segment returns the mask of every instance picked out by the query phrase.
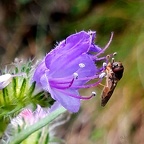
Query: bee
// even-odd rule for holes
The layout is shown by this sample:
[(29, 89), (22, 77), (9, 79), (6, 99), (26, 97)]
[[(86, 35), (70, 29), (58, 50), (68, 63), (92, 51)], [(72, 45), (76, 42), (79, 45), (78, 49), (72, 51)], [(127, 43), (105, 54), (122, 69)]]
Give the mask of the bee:
[(101, 106), (105, 106), (111, 97), (117, 85), (117, 84), (122, 77), (123, 75), (124, 68), (121, 62), (114, 62), (114, 58), (113, 61), (108, 63), (105, 70), (106, 74), (106, 84), (103, 89), (101, 96)]

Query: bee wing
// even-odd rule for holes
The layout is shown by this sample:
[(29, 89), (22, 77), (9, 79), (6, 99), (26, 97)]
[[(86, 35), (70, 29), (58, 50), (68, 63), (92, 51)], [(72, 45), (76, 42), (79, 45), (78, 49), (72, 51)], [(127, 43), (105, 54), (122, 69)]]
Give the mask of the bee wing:
[(102, 98), (101, 102), (101, 106), (105, 106), (109, 100), (113, 93), (115, 89), (115, 86), (116, 88), (118, 82), (121, 78), (123, 74), (124, 68), (121, 62), (111, 62), (113, 63), (108, 63), (107, 67), (106, 68), (107, 77), (106, 80), (106, 85), (103, 90), (102, 93), (101, 99)]
[(117, 81), (115, 81), (114, 73), (111, 73), (110, 75), (109, 73), (106, 80), (107, 86), (105, 86), (102, 92), (101, 98), (102, 98), (101, 102), (101, 106), (105, 106), (111, 97), (115, 88), (117, 84)]
[(111, 89), (109, 87), (105, 87), (103, 91), (102, 90), (102, 94), (101, 99), (102, 97), (101, 102), (101, 106), (103, 106), (104, 107), (107, 103), (111, 97), (113, 93), (116, 86), (115, 84)]

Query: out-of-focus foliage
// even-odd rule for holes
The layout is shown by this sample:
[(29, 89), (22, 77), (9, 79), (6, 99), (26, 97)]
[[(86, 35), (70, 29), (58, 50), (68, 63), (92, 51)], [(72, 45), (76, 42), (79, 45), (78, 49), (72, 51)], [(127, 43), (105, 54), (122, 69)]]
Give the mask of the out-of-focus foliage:
[(116, 51), (118, 54), (115, 58), (115, 60), (122, 61), (125, 68), (124, 75), (117, 87), (112, 97), (108, 103), (104, 108), (100, 106), (100, 95), (102, 88), (100, 85), (97, 89), (92, 89), (84, 91), (83, 93), (87, 94), (91, 91), (97, 91), (97, 97), (96, 97), (89, 101), (84, 102), (81, 111), (77, 114), (73, 115), (71, 121), (61, 128), (58, 134), (65, 139), (68, 144), (75, 144), (73, 143), (83, 144), (143, 144), (144, 140), (144, 82), (143, 71), (144, 73), (144, 12), (144, 0), (76, 0), (0, 0), (0, 59), (2, 64), (12, 62), (15, 57), (26, 58), (39, 58), (54, 47), (55, 42), (61, 40), (70, 34), (82, 30), (97, 30), (97, 42), (103, 48), (109, 38), (111, 31), (114, 31), (114, 38), (107, 52), (108, 53), (112, 53)]

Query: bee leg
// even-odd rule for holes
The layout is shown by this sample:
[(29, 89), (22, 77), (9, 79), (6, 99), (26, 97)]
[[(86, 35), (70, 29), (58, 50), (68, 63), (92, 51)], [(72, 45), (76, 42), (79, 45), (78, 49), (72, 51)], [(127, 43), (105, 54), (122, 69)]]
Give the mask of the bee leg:
[(104, 84), (100, 83), (99, 84), (100, 86), (105, 87), (106, 87)]

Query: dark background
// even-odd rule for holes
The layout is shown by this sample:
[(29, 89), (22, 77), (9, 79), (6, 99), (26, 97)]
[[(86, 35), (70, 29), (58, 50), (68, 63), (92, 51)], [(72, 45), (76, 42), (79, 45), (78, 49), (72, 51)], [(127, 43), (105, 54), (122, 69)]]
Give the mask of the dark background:
[(90, 100), (82, 103), (82, 107), (80, 112), (72, 116), (71, 121), (66, 124), (60, 131), (61, 137), (69, 144), (138, 144), (144, 144), (144, 75), (143, 77), (144, 70), (144, 0), (66, 0), (0, 0), (0, 63), (3, 65), (13, 62), (15, 58), (26, 59), (41, 58), (53, 48), (54, 48), (55, 44), (69, 35), (77, 31), (86, 30), (93, 30), (97, 31), (97, 37), (96, 41), (99, 46), (103, 47), (108, 42), (111, 32), (114, 32), (113, 40), (109, 48), (106, 52), (106, 54), (116, 52), (119, 54), (114, 58), (118, 61), (122, 61), (125, 68), (124, 75), (117, 87), (112, 97), (108, 103), (104, 108), (100, 106), (100, 94), (103, 87), (99, 87), (86, 90), (81, 93), (88, 95), (93, 91), (97, 91), (97, 96)]

